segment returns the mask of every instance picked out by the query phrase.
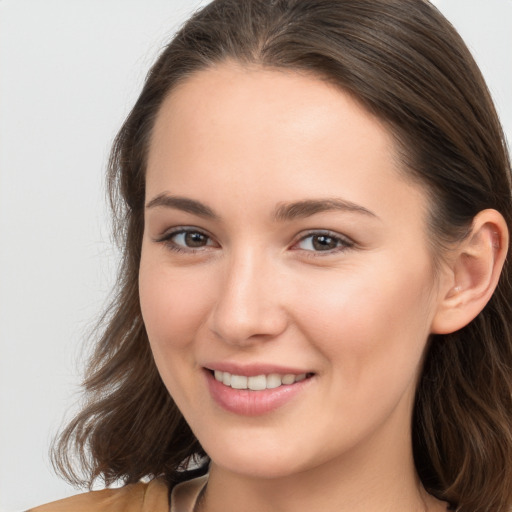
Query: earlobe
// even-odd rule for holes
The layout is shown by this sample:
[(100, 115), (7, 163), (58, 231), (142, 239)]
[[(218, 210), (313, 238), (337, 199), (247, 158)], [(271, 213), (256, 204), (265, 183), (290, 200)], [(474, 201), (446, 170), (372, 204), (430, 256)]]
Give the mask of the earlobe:
[(431, 327), (432, 334), (447, 334), (460, 329), (472, 321), (483, 309), (491, 297), (496, 288), (508, 249), (509, 235), (506, 223), (502, 215), (495, 210), (488, 209), (480, 212), (475, 216), (470, 233), (455, 249), (450, 258), (450, 267), (446, 273), (440, 286), (440, 294), (438, 306)]

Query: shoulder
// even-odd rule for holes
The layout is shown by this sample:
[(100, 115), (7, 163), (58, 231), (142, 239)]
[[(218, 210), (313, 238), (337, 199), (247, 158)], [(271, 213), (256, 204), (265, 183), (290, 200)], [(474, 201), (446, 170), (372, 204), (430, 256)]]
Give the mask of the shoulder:
[(169, 512), (168, 487), (161, 479), (156, 479), (148, 483), (131, 484), (117, 489), (109, 489), (98, 491), (93, 491), (71, 497), (31, 509), (27, 512)]

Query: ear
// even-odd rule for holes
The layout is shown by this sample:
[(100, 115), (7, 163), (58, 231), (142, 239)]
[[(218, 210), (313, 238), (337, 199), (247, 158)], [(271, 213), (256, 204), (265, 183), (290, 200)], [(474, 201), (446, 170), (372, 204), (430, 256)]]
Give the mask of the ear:
[(473, 220), (471, 231), (467, 237), (455, 247), (449, 256), (446, 270), (441, 277), (438, 306), (435, 312), (431, 327), (431, 334), (448, 334), (460, 329), (470, 323), (482, 310), (490, 299), (498, 283), (499, 277), (508, 251), (509, 235), (506, 223), (502, 215), (494, 209), (487, 209), (478, 213)]

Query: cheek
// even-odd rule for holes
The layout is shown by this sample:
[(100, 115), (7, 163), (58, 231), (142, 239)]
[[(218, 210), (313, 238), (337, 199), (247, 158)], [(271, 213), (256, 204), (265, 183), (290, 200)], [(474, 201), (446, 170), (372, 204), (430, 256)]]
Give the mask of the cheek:
[(334, 375), (344, 380), (344, 384), (356, 388), (365, 379), (388, 381), (396, 380), (397, 371), (407, 379), (416, 373), (429, 333), (429, 327), (432, 316), (432, 306), (428, 291), (432, 285), (432, 276), (429, 263), (413, 267), (386, 265), (386, 261), (380, 261), (378, 265), (370, 265), (366, 268), (352, 269), (335, 279), (331, 276), (309, 281), (307, 299), (303, 299), (295, 305), (297, 322), (330, 364), (338, 367)]
[(154, 349), (171, 351), (186, 347), (192, 340), (193, 336), (204, 321), (210, 294), (206, 285), (208, 281), (201, 278), (201, 274), (196, 271), (178, 272), (170, 269), (166, 269), (164, 265), (152, 265), (146, 262), (143, 256), (141, 263), (139, 275), (139, 289), (142, 314), (150, 342)]
[(194, 357), (194, 339), (204, 323), (208, 300), (208, 294), (204, 282), (199, 278), (170, 270), (167, 265), (155, 264), (142, 257), (139, 275), (139, 290), (142, 315), (155, 362), (164, 383), (181, 410), (186, 409), (188, 404), (197, 402), (194, 392), (197, 381), (196, 375), (197, 367)]

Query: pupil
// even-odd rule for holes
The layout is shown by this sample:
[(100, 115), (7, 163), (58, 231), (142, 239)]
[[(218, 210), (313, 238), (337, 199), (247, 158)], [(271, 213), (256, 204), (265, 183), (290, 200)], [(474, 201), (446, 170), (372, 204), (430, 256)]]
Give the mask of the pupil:
[(337, 244), (336, 240), (332, 237), (323, 235), (313, 237), (313, 245), (316, 250), (323, 251), (332, 249), (336, 248)]
[(185, 238), (186, 245), (189, 247), (201, 247), (206, 245), (206, 236), (200, 233), (194, 232), (196, 233), (186, 233)]

